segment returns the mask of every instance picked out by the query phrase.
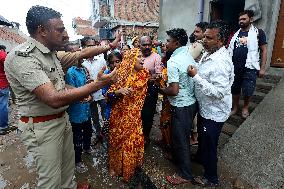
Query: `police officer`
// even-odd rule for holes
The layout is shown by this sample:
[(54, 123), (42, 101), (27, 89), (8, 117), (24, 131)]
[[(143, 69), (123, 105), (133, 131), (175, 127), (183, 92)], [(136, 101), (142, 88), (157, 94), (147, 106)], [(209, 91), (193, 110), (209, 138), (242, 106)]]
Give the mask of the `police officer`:
[[(63, 47), (68, 39), (60, 13), (52, 9), (41, 6), (32, 6), (26, 15), (26, 24), (30, 37), (26, 42), (20, 45), (10, 52), (5, 63), (5, 70), (7, 74), (7, 78), (16, 96), (20, 115), (19, 128), (22, 132), (21, 137), (28, 150), (35, 154), (35, 160), (39, 177), (38, 181), (37, 188), (57, 189), (62, 188), (76, 188), (76, 184), (73, 180), (75, 163), (74, 158), (74, 150), (72, 138), (72, 132), (69, 120), (68, 115), (65, 111), (70, 103), (76, 101), (80, 100), (109, 83), (116, 75), (116, 70), (108, 75), (104, 75), (102, 70), (97, 80), (79, 88), (71, 88), (66, 86), (64, 80), (64, 75), (61, 63), (56, 56), (56, 50)], [(109, 46), (99, 48), (109, 50)], [(90, 188), (87, 184), (80, 188)]]

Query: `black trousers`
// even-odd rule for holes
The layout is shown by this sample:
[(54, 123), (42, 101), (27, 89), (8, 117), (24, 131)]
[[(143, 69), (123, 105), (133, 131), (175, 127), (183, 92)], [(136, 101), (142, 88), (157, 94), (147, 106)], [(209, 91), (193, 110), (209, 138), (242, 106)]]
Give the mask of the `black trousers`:
[(71, 122), (73, 134), (73, 139), (75, 154), (75, 163), (77, 163), (81, 162), (81, 155), (84, 148), (84, 150), (88, 150), (90, 149), (92, 133), (92, 126), (90, 118), (88, 121), (81, 123), (75, 123)]
[(218, 183), (217, 166), (218, 159), (217, 156), (217, 149), (220, 133), (221, 133), (224, 122), (216, 122), (212, 120), (206, 119), (200, 116), (199, 117), (198, 121), (200, 122), (200, 131), (199, 150), (202, 164), (204, 167), (204, 177), (213, 183)]
[(145, 140), (149, 140), (149, 137), (153, 123), (153, 119), (156, 111), (156, 106), (158, 98), (158, 90), (155, 85), (149, 84), (148, 87), (147, 95), (145, 99), (141, 114), (142, 120), (143, 132)]
[(172, 153), (174, 160), (177, 165), (178, 171), (178, 175), (185, 179), (190, 180), (194, 179), (193, 178), (191, 171), (190, 152), (190, 134), (192, 126), (193, 119), (195, 115), (196, 111), (196, 107), (195, 104), (192, 105), (184, 107), (178, 107), (172, 106), (171, 108), (172, 128), (171, 133), (172, 131), (172, 147), (173, 153)]

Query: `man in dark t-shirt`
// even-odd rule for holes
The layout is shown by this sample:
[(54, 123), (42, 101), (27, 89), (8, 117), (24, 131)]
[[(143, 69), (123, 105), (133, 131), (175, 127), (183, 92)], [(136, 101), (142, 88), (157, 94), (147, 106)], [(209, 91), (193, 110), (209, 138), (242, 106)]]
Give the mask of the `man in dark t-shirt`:
[(231, 115), (236, 114), (239, 106), (239, 102), (241, 91), (244, 96), (244, 105), (242, 111), (242, 117), (246, 119), (249, 115), (249, 103), (254, 92), (255, 87), (256, 83), (257, 73), (259, 73), (259, 77), (263, 77), (265, 72), (265, 68), (267, 53), (267, 45), (266, 38), (265, 34), (263, 30), (259, 29), (252, 25), (252, 20), (254, 13), (250, 10), (246, 10), (239, 14), (239, 22), (240, 30), (236, 32), (232, 38), (228, 49), (232, 56), (232, 60), (234, 65), (235, 75), (234, 82), (232, 86), (233, 101), (233, 105)]
[[(235, 41), (234, 42), (234, 47), (232, 59), (233, 63), (234, 63), (235, 73), (236, 74), (238, 75), (243, 73), (244, 72), (246, 67), (245, 66), (247, 58), (248, 51), (247, 42), (248, 35), (248, 31), (240, 31)], [(258, 46), (266, 45), (267, 44), (266, 40), (266, 36), (263, 30), (262, 29), (258, 29)]]

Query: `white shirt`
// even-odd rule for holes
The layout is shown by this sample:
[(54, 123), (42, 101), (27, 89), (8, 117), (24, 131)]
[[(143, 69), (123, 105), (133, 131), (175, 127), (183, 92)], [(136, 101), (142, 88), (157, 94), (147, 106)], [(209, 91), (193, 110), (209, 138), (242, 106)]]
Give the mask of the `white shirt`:
[[(106, 67), (106, 62), (103, 54), (102, 54), (95, 56), (91, 62), (89, 59), (86, 59), (82, 64), (83, 66), (87, 68), (90, 74), (90, 79), (96, 80), (99, 72), (105, 65)], [(104, 99), (104, 96), (102, 94), (102, 90), (100, 89), (92, 94), (93, 100), (96, 101)]]
[(214, 53), (210, 55), (207, 53), (204, 54), (198, 65), (198, 72), (193, 78), (195, 85), (195, 93), (197, 100), (199, 104), (199, 112), (202, 117), (208, 119), (218, 122), (225, 122), (228, 118), (231, 111), (232, 105), (232, 100), (231, 87), (233, 83), (234, 79), (234, 69), (232, 61), (226, 48), (222, 47)]

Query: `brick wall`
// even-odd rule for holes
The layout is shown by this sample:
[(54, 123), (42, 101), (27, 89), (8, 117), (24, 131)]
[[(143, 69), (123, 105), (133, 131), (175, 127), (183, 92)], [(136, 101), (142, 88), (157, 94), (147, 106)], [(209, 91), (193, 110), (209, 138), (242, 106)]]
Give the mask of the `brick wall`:
[[(140, 37), (145, 35), (150, 36), (155, 38), (153, 39), (157, 39), (157, 32), (158, 28), (156, 27), (145, 27), (137, 26), (133, 28), (133, 26), (123, 26), (125, 33), (125, 38), (132, 38), (136, 36), (138, 36)], [(118, 30), (122, 31), (122, 26), (117, 28), (113, 31), (116, 32)]]
[(19, 44), (25, 42), (26, 40), (26, 39), (17, 33), (12, 31), (13, 29), (5, 27), (1, 27), (0, 25), (0, 38), (7, 41), (11, 41), (15, 42)]
[(91, 20), (85, 20), (79, 17), (77, 17), (73, 19), (73, 26), (75, 30), (76, 34), (84, 36), (94, 36), (98, 35), (98, 33), (97, 29), (93, 28), (92, 25), (92, 24)]
[(114, 3), (114, 14), (116, 19), (126, 20), (129, 21), (144, 22), (148, 22), (150, 21), (155, 22), (159, 22), (159, 0), (115, 0)]

